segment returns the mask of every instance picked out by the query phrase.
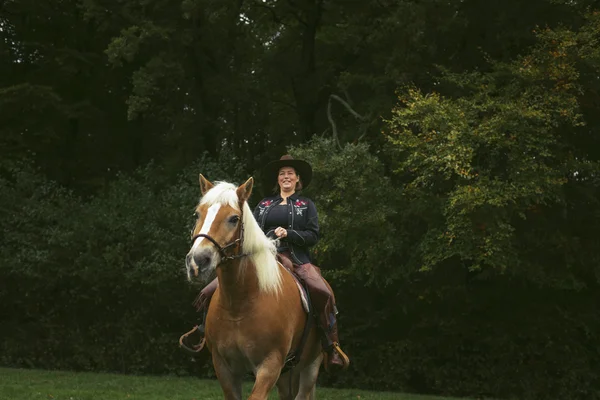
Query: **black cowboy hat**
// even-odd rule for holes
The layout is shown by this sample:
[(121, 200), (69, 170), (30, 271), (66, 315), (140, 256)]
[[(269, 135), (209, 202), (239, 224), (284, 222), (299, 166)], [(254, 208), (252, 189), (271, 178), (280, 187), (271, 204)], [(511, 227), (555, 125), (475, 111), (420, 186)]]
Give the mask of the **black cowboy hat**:
[(312, 178), (312, 167), (308, 162), (301, 160), (294, 159), (291, 155), (283, 155), (280, 159), (269, 163), (263, 168), (263, 182), (265, 188), (269, 188), (276, 183), (280, 168), (285, 167), (290, 167), (294, 168), (299, 176), (302, 183), (302, 187), (306, 188), (309, 184)]

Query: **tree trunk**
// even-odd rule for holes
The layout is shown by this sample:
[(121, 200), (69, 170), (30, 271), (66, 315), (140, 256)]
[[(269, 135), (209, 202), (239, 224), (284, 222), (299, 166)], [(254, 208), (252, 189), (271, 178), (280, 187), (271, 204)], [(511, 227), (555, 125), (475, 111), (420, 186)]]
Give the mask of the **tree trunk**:
[(322, 12), (322, 0), (310, 0), (306, 2), (305, 25), (302, 36), (302, 44), (300, 64), (300, 71), (292, 79), (293, 90), (297, 107), (298, 118), (300, 129), (300, 140), (305, 141), (310, 139), (316, 131), (316, 114), (318, 109), (319, 91), (319, 80), (316, 73), (315, 60), (315, 48), (316, 34), (320, 24)]

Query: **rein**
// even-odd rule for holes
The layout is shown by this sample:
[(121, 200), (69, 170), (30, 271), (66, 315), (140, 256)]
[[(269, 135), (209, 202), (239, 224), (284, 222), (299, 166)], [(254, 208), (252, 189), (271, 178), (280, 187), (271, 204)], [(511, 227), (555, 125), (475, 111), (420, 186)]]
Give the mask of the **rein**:
[(229, 261), (242, 258), (250, 255), (252, 253), (247, 253), (235, 254), (227, 255), (226, 250), (233, 246), (238, 245), (241, 252), (242, 247), (244, 234), (243, 213), (240, 217), (241, 224), (239, 237), (228, 244), (224, 246), (222, 246), (213, 238), (210, 235), (201, 233), (193, 236), (192, 240), (192, 244), (200, 237), (208, 239), (218, 250), (221, 257), (221, 261), (220, 264)]

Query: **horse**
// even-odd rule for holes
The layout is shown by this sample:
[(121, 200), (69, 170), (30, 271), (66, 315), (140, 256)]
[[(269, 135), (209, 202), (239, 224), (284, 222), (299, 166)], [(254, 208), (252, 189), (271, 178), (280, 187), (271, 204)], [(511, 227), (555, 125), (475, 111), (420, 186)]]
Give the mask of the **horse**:
[[(251, 194), (254, 181), (252, 177), (239, 187), (227, 182), (211, 183), (200, 173), (201, 199), (196, 208), (197, 219), (192, 232), (192, 246), (186, 257), (186, 268), (188, 280), (200, 279), (204, 281), (216, 271), (218, 287), (211, 300), (205, 320), (205, 344), (211, 354), (214, 369), (226, 400), (242, 399), (242, 381), (250, 372), (256, 379), (248, 400), (266, 400), (272, 388), (277, 385), (280, 400), (309, 400), (315, 398), (316, 384), (323, 356), (316, 324), (306, 325), (312, 317), (303, 307), (299, 286), (290, 271), (276, 260), (276, 243), (266, 236), (255, 220), (247, 202)], [(282, 372), (290, 355), (300, 348), (302, 353), (296, 355), (295, 365), (289, 370)]]

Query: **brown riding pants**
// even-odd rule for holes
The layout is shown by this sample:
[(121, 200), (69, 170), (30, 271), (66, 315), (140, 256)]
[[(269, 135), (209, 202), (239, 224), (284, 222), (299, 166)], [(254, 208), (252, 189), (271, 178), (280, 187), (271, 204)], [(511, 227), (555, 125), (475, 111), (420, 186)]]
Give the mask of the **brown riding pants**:
[(321, 327), (326, 334), (330, 333), (336, 322), (335, 307), (335, 299), (332, 290), (321, 275), (320, 268), (310, 263), (300, 264), (296, 264), (292, 262), (291, 254), (287, 251), (278, 253), (280, 260), (285, 267), (292, 270), (306, 286), (310, 296), (311, 302), (317, 313)]
[[(300, 265), (292, 263), (290, 252), (282, 252), (278, 254), (279, 261), (288, 269), (294, 272), (306, 286), (311, 299), (311, 303), (316, 310), (319, 317), (320, 326), (327, 335), (332, 331), (336, 324), (335, 299), (331, 289), (322, 276), (318, 267), (310, 263)], [(216, 278), (201, 290), (194, 303), (198, 311), (207, 312), (209, 303), (218, 285), (218, 279)]]

